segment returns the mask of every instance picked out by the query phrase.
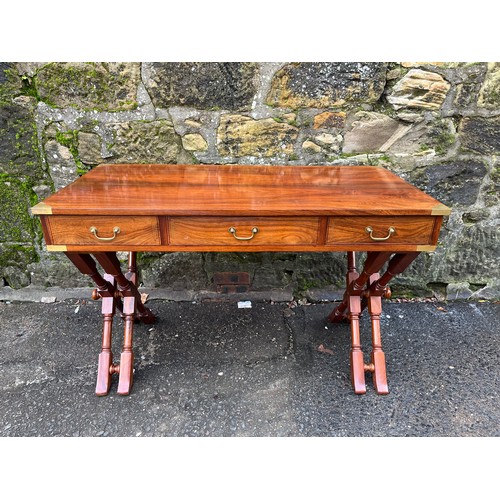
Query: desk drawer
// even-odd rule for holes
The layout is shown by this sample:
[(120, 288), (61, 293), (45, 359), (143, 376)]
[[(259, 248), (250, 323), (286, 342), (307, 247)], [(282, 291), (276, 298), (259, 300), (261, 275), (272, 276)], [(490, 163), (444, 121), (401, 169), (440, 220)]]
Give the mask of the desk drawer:
[(372, 244), (376, 243), (387, 244), (408, 244), (427, 245), (431, 244), (435, 220), (435, 217), (423, 216), (351, 216), (347, 217), (330, 217), (328, 222), (326, 244)]
[(151, 216), (50, 216), (49, 222), (53, 245), (160, 245), (161, 241), (158, 218)]
[(296, 218), (274, 217), (175, 217), (170, 219), (169, 226), (169, 241), (170, 245), (224, 246), (244, 247), (249, 246), (270, 246), (316, 245), (318, 240), (319, 222), (318, 217), (302, 217)]

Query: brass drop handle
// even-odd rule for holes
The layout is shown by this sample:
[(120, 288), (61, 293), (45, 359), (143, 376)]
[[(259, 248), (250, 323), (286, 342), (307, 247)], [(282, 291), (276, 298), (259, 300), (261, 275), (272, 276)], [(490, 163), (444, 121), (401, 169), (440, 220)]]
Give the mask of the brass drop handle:
[(95, 226), (91, 226), (93, 227), (90, 227), (90, 233), (92, 233), (98, 240), (105, 241), (111, 241), (115, 239), (116, 235), (120, 233), (120, 228), (116, 225), (113, 229), (113, 236), (109, 237), (102, 237), (97, 234), (98, 230)]
[(388, 240), (394, 233), (395, 235), (396, 230), (395, 228), (391, 226), (388, 228), (388, 232), (387, 236), (383, 237), (377, 237), (373, 236), (373, 229), (370, 225), (365, 228), (365, 232), (367, 232), (372, 240), (377, 241), (383, 241)]
[(251, 230), (252, 234), (250, 236), (246, 237), (237, 236), (236, 231), (237, 233), (237, 229), (234, 227), (229, 227), (228, 232), (232, 234), (235, 239), (242, 241), (247, 241), (252, 239), (259, 230), (258, 227), (253, 227)]

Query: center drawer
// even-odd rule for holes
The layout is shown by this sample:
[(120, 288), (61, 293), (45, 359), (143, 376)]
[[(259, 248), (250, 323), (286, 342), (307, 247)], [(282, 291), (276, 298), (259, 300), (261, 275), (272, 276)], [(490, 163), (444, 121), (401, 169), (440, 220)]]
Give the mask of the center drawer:
[(319, 224), (319, 217), (302, 217), (296, 218), (274, 217), (174, 217), (169, 220), (169, 241), (170, 245), (227, 246), (268, 246), (277, 245), (281, 246), (294, 245), (316, 245), (318, 240)]

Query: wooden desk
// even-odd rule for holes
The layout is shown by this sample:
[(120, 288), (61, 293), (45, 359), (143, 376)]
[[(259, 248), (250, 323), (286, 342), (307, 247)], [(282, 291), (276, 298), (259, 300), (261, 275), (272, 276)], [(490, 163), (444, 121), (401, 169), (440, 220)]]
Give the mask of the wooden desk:
[[(133, 357), (132, 343), (134, 320), (152, 323), (156, 318), (141, 302), (137, 286), (136, 251), (177, 252), (284, 252), (347, 252), (348, 266), (344, 299), (328, 316), (331, 322), (349, 321), (351, 326), (351, 377), (354, 390), (359, 394), (366, 392), (365, 371), (372, 372), (377, 394), (388, 394), (385, 358), (381, 345), (380, 320), (382, 296), (389, 296), (388, 282), (400, 273), (423, 251), (433, 251), (436, 246), (443, 216), (450, 214), (450, 209), (383, 168), (370, 166), (253, 166), (231, 165), (101, 165), (32, 208), (32, 213), (40, 216), (48, 251), (63, 251), (80, 271), (90, 277), (97, 285), (92, 298), (101, 298), (103, 319), (102, 350), (99, 356), (96, 394), (105, 395), (109, 392), (112, 374), (119, 373), (118, 394), (129, 394), (133, 380)], [(117, 309), (124, 318), (124, 342), (119, 364), (112, 361), (111, 342), (113, 317)], [(365, 363), (360, 341), (359, 316), (366, 306), (371, 317), (372, 347), (370, 362)], [(128, 270), (122, 272), (116, 251), (129, 251)], [(368, 252), (362, 272), (356, 271), (355, 252)], [(103, 267), (104, 276), (97, 270), (96, 261)], [(378, 274), (387, 262), (384, 274)]]

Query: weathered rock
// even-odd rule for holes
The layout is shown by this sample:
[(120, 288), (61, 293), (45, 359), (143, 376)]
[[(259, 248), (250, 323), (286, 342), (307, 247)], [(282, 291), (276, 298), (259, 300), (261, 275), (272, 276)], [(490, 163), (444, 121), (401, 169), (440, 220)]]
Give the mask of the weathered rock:
[(102, 162), (103, 158), (101, 154), (101, 138), (97, 134), (85, 132), (78, 132), (78, 153), (79, 157), (84, 163), (92, 165), (96, 165)]
[(0, 198), (2, 207), (0, 211), (0, 242), (16, 242), (31, 243), (35, 235), (35, 228), (34, 221), (29, 214), (29, 208), (33, 199), (34, 194), (28, 181), (24, 181), (19, 178), (11, 177), (4, 175), (0, 175)]
[(480, 299), (488, 300), (499, 299), (500, 297), (500, 279), (494, 279), (484, 287), (476, 291), (472, 294), (471, 299), (475, 300)]
[(488, 70), (485, 77), (484, 83), (480, 91), (478, 101), (478, 106), (488, 109), (497, 109), (500, 105), (500, 63), (496, 62), (490, 62), (488, 65)]
[(453, 162), (438, 164), (427, 167), (423, 173), (421, 173), (419, 178), (413, 178), (414, 182), (426, 192), (437, 199), (442, 203), (454, 206), (465, 206), (474, 204), (476, 202), (481, 184), (487, 171), (485, 164), (479, 161), (471, 160), (457, 160)]
[(55, 189), (58, 190), (66, 186), (78, 178), (78, 168), (75, 160), (69, 149), (54, 140), (49, 140), (45, 145), (46, 158), (54, 184)]
[(490, 211), (486, 208), (474, 208), (462, 214), (462, 221), (465, 223), (476, 223), (487, 219), (490, 215)]
[(36, 87), (41, 99), (48, 104), (55, 107), (62, 108), (70, 106), (85, 110), (115, 111), (135, 109), (137, 105), (137, 87), (140, 81), (140, 63), (87, 63), (73, 62), (71, 63), (50, 63), (39, 69), (36, 76)]
[(432, 261), (428, 276), (430, 281), (446, 283), (461, 282), (488, 284), (496, 279), (494, 271), (498, 265), (498, 249), (500, 245), (500, 226), (486, 222), (473, 225), (459, 225), (455, 223), (449, 224), (447, 230), (441, 236), (439, 254)]
[(113, 156), (105, 161), (112, 163), (176, 163), (178, 158), (182, 151), (181, 141), (179, 136), (175, 132), (173, 125), (168, 121), (162, 120), (151, 122), (126, 122), (109, 125), (109, 127), (114, 137), (113, 144), (109, 145), (109, 150)]
[(315, 115), (313, 125), (314, 129), (329, 128), (334, 128), (341, 129), (345, 126), (346, 118), (346, 112), (331, 112), (328, 111)]
[(30, 284), (30, 280), (25, 270), (23, 270), (16, 266), (10, 266), (3, 268), (2, 273), (4, 278), (10, 287), (16, 289), (28, 286)]
[(208, 285), (208, 280), (203, 268), (203, 254), (199, 253), (169, 253), (164, 255), (158, 254), (142, 254), (140, 258), (141, 279), (145, 286), (157, 287), (159, 286), (182, 290), (193, 290), (206, 289)]
[(31, 285), (37, 287), (63, 286), (68, 288), (75, 287), (83, 287), (94, 286), (93, 281), (86, 275), (82, 275), (63, 253), (43, 253), (39, 262), (31, 263), (26, 267), (30, 276)]
[(398, 154), (411, 154), (417, 156), (421, 154), (430, 153), (440, 155), (446, 154), (455, 144), (457, 136), (453, 120), (449, 119), (438, 119), (430, 122), (424, 121), (413, 124), (405, 130), (398, 137), (394, 136), (395, 140), (385, 148), (388, 152)]
[(450, 283), (446, 288), (446, 300), (468, 299), (472, 296), (473, 292), (470, 288), (470, 284), (466, 282), (458, 282), (454, 283)]
[(20, 94), (22, 87), (22, 82), (13, 63), (4, 62), (0, 62), (0, 105), (5, 104), (11, 104), (13, 99)]
[(256, 89), (256, 83), (258, 72), (258, 66), (254, 63), (214, 63), (210, 62), (194, 63), (185, 63), (170, 62), (166, 63), (154, 63), (145, 67), (145, 84), (155, 106), (162, 108), (167, 108), (171, 106), (188, 106), (200, 109), (210, 109), (214, 108), (232, 110), (244, 110), (250, 108)]
[(450, 84), (439, 74), (418, 69), (412, 69), (399, 81), (396, 83), (391, 92), (387, 97), (388, 102), (396, 109), (407, 108), (414, 108), (434, 110), (440, 109), (450, 88)]
[(322, 151), (322, 147), (314, 142), (310, 140), (307, 140), (303, 142), (302, 147), (303, 150), (310, 153), (321, 153)]
[(27, 265), (38, 258), (33, 246), (33, 242), (37, 235), (36, 221), (29, 215), (29, 209), (36, 199), (30, 185), (29, 179), (24, 181), (19, 178), (9, 177), (0, 173), (0, 198), (1, 202), (0, 219), (0, 282), (3, 277), (11, 287), (18, 288), (30, 284), (26, 269)]
[(460, 110), (464, 110), (476, 104), (478, 100), (478, 95), (486, 73), (486, 63), (480, 63), (478, 64), (474, 64), (462, 69), (462, 81), (456, 85), (456, 91), (454, 101), (455, 106)]
[(293, 108), (304, 107), (327, 108), (362, 102), (373, 103), (379, 100), (385, 86), (387, 63), (342, 62), (338, 63), (316, 62), (290, 63), (277, 72), (272, 82), (271, 89), (267, 97), (267, 104)]
[(0, 104), (0, 171), (18, 176), (29, 176), (35, 178), (40, 178), (44, 175), (42, 170), (38, 147), (36, 125), (32, 111), (16, 104)]
[(278, 122), (271, 118), (255, 120), (247, 116), (226, 114), (221, 116), (220, 123), (217, 133), (217, 145), (220, 154), (226, 156), (254, 156), (267, 157), (284, 154), (289, 155), (293, 153), (293, 145), (298, 135), (298, 129), (286, 123)]
[(182, 143), (184, 148), (188, 151), (206, 151), (208, 148), (208, 144), (202, 135), (195, 133), (190, 133), (192, 134), (187, 134), (182, 137)]
[(380, 113), (361, 111), (349, 118), (346, 132), (344, 138), (343, 152), (347, 154), (367, 152), (384, 151), (390, 147), (399, 137), (409, 129), (409, 126)]
[(493, 117), (489, 118), (483, 117), (465, 117), (462, 121), (459, 131), (459, 136), (462, 148), (482, 154), (496, 154), (500, 153), (500, 117)]
[(320, 144), (326, 151), (330, 152), (334, 152), (338, 153), (340, 151), (340, 147), (342, 143), (343, 137), (339, 134), (335, 135), (327, 133), (322, 133), (315, 136), (314, 139), (315, 142)]

